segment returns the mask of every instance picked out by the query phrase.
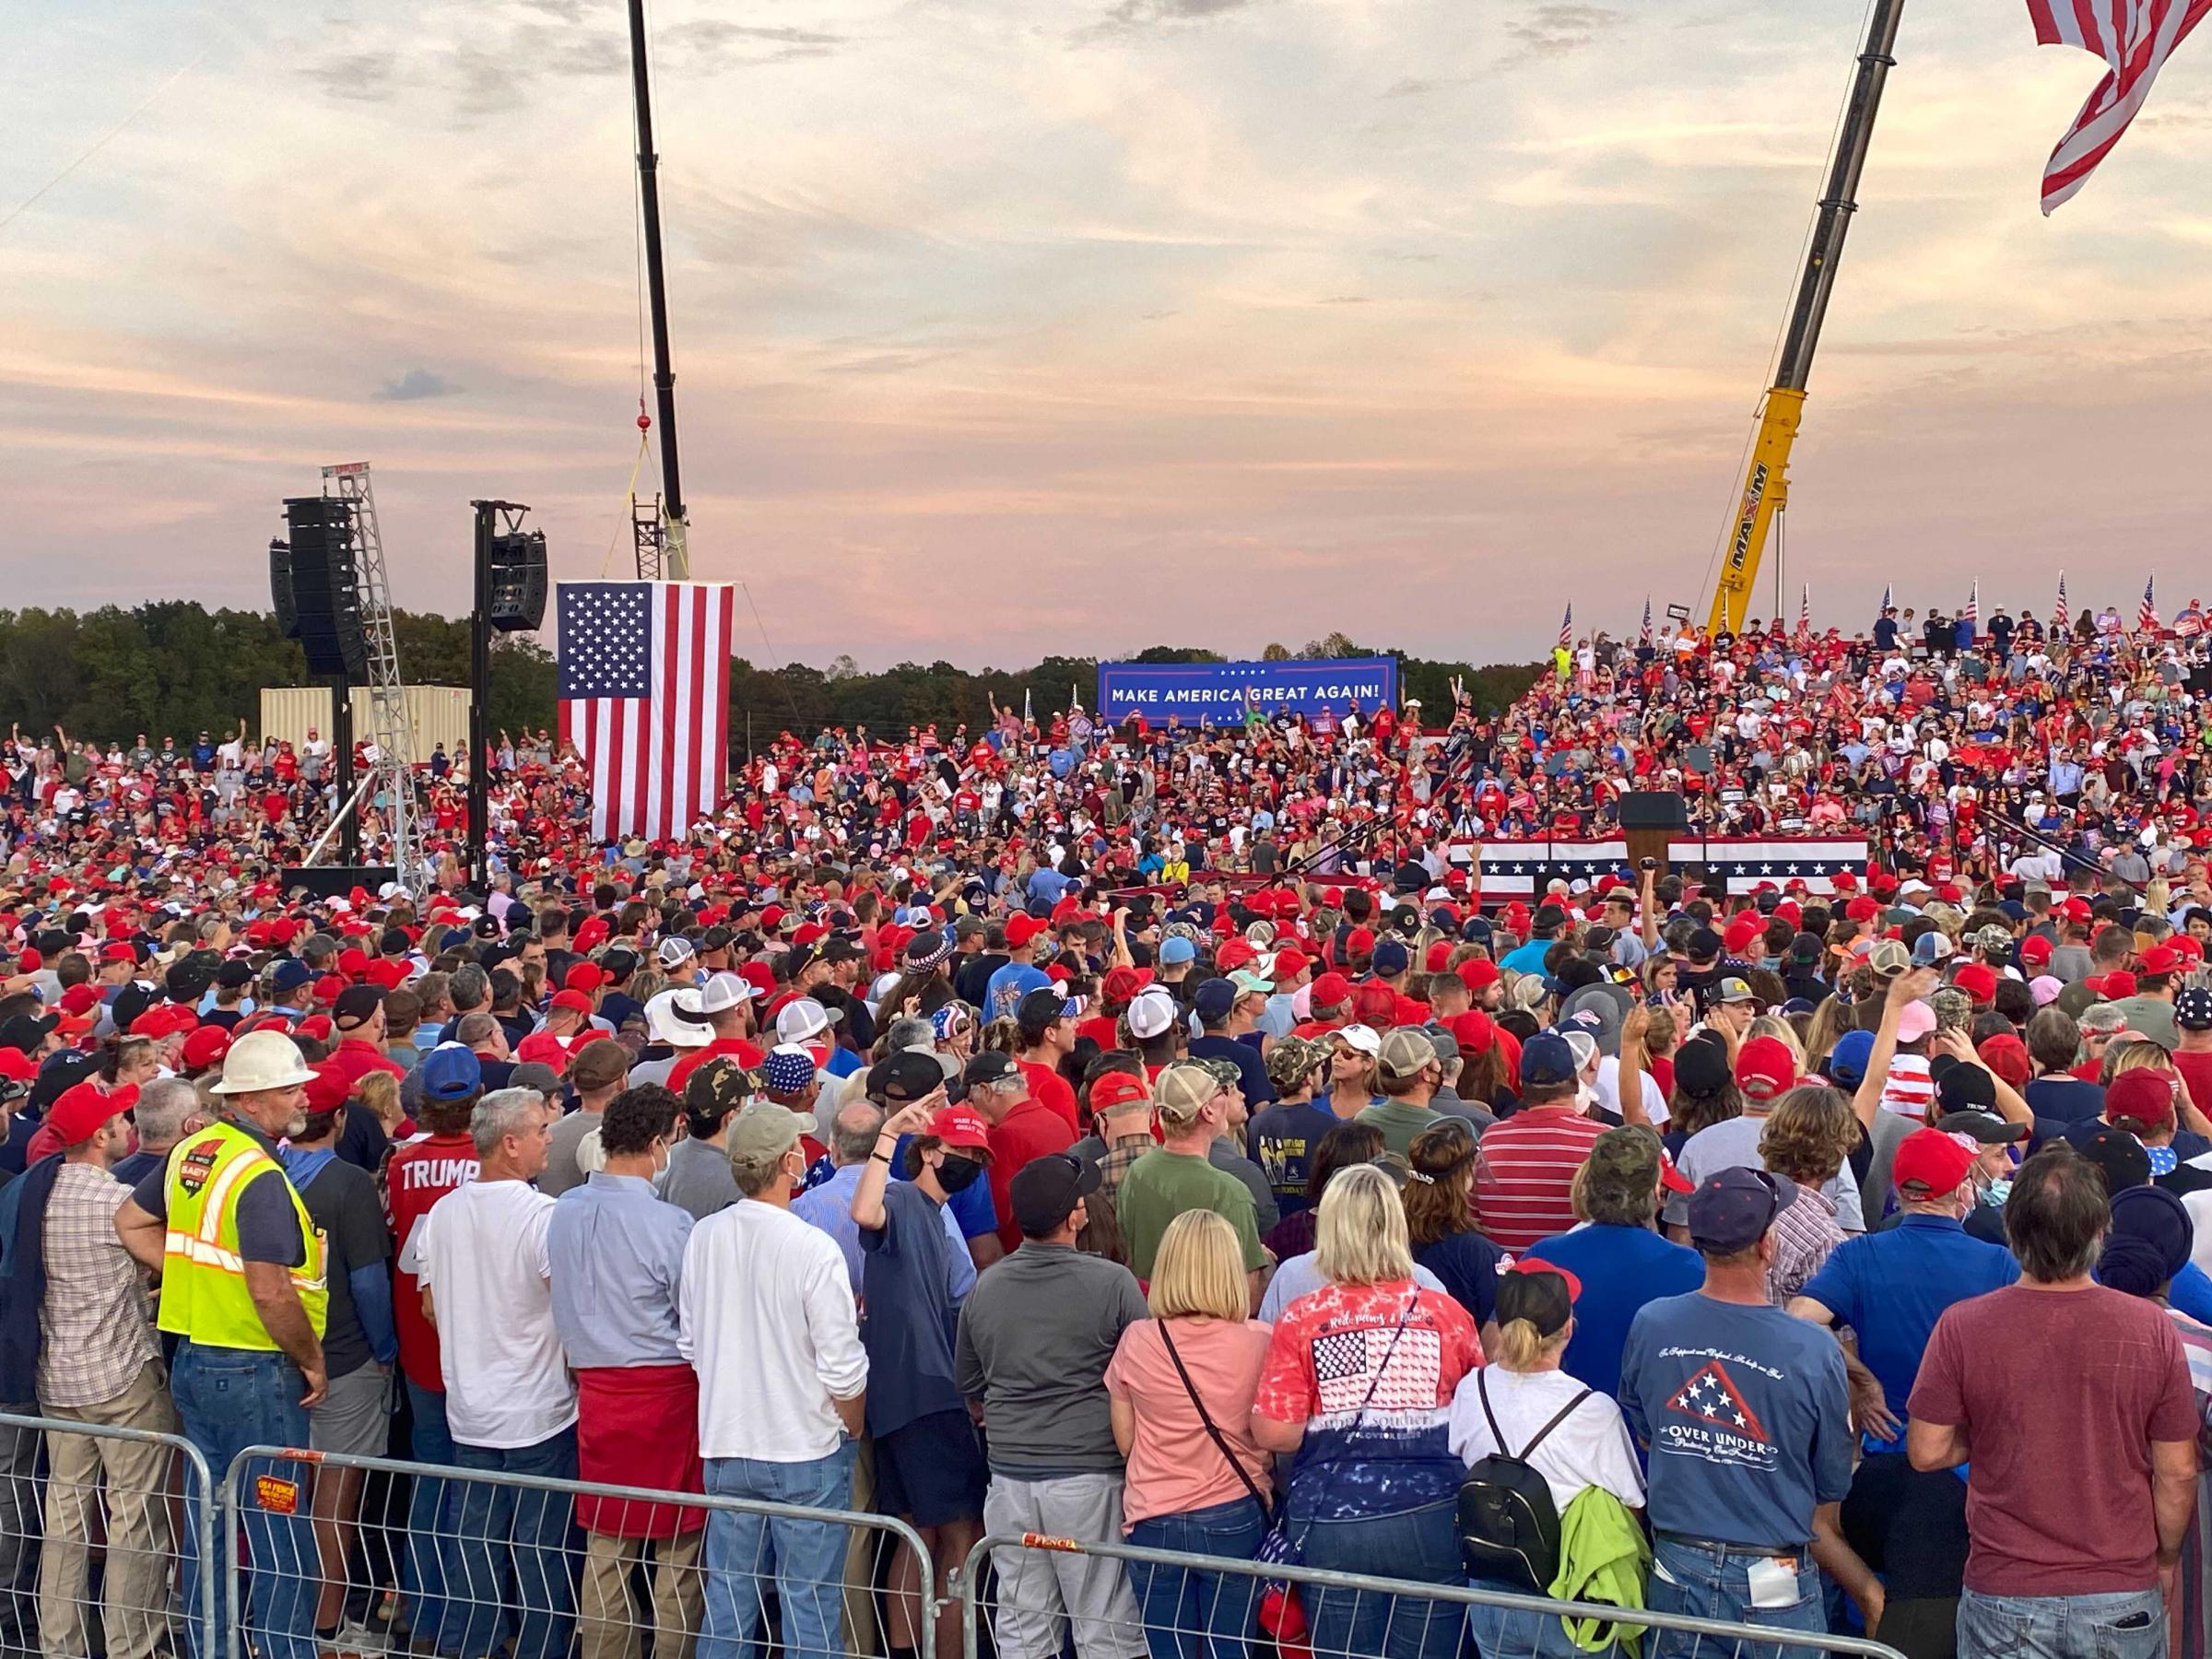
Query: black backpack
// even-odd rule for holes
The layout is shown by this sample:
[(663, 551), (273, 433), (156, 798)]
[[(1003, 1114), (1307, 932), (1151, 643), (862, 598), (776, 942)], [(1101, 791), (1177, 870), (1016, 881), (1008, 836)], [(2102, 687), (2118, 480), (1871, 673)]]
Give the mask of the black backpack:
[(1593, 1393), (1585, 1386), (1535, 1435), (1517, 1455), (1510, 1455), (1487, 1396), (1486, 1371), (1477, 1371), (1477, 1393), (1497, 1452), (1472, 1465), (1457, 1494), (1457, 1518), (1465, 1570), (1470, 1577), (1512, 1584), (1536, 1594), (1546, 1594), (1559, 1569), (1560, 1521), (1547, 1480), (1526, 1462), (1537, 1446)]

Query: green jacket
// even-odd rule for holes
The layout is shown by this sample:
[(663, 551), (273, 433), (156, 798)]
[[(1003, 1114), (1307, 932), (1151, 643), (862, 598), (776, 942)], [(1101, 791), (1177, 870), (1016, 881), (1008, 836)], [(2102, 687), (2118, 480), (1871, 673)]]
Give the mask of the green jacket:
[[(1577, 1495), (1560, 1517), (1560, 1567), (1547, 1592), (1553, 1597), (1641, 1610), (1652, 1554), (1643, 1532), (1630, 1511), (1612, 1493), (1593, 1485)], [(1588, 1653), (1606, 1653), (1617, 1642), (1633, 1659), (1644, 1627), (1599, 1620), (1561, 1618), (1568, 1639)]]

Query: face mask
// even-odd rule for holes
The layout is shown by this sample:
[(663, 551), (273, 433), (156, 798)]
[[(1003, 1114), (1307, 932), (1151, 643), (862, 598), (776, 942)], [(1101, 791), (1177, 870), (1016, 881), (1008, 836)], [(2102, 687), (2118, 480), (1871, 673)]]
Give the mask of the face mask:
[(966, 1190), (982, 1173), (984, 1166), (980, 1160), (947, 1153), (937, 1170), (938, 1183), (949, 1195)]

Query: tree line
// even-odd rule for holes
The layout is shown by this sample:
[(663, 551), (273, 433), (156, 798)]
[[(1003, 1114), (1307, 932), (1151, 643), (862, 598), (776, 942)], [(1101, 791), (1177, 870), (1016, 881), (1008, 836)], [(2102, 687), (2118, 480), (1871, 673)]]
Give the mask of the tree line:
[[(257, 722), (261, 689), (310, 683), (300, 646), (279, 636), (272, 613), (203, 606), (191, 601), (153, 601), (127, 608), (0, 610), (0, 710), (27, 733), (44, 733), (59, 724), (74, 736), (128, 742), (142, 731), (157, 741)], [(1019, 708), (1026, 691), (1041, 719), (1066, 706), (1071, 688), (1090, 707), (1096, 693), (1097, 659), (1054, 656), (1025, 668), (967, 670), (941, 661), (865, 673), (847, 656), (820, 668), (797, 662), (775, 667), (733, 659), (730, 695), (732, 747), (744, 755), (781, 734), (865, 725), (874, 733), (900, 736), (909, 725), (980, 728), (989, 721), (992, 702)], [(1538, 664), (1478, 665), (1415, 657), (1335, 633), (1296, 648), (1272, 643), (1264, 653), (1269, 660), (1388, 655), (1400, 658), (1400, 697), (1418, 698), (1432, 722), (1449, 712), (1456, 680), (1480, 710), (1496, 712), (1520, 695), (1540, 670)], [(492, 728), (518, 732), (554, 724), (558, 682), (555, 657), (535, 637), (517, 634), (495, 638), (490, 708)], [(467, 620), (398, 610), (393, 619), (403, 676), (412, 684), (467, 686), (469, 657)], [(1159, 664), (1225, 661), (1220, 653), (1157, 645), (1131, 660)]]

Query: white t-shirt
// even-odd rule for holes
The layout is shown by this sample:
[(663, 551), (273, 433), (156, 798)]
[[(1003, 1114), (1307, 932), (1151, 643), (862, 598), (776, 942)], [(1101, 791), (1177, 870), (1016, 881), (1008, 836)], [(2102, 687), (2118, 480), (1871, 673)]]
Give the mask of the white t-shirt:
[(411, 1235), (400, 1265), (418, 1274), (430, 1288), (437, 1320), (449, 1426), (456, 1442), (504, 1450), (538, 1444), (578, 1421), (577, 1397), (552, 1314), (547, 1235), (556, 1200), (521, 1181), (475, 1180), (440, 1198)]
[(772, 1204), (742, 1201), (700, 1221), (689, 1236), (678, 1285), (679, 1353), (695, 1367), (700, 1380), (700, 1451), (706, 1458), (740, 1457), (772, 1463), (813, 1462), (837, 1450), (843, 1432), (832, 1400), (853, 1398), (867, 1382), (868, 1363), (858, 1335), (855, 1301), (843, 1253), (831, 1236)]
[[(1594, 1089), (1597, 1100), (1607, 1111), (1621, 1116), (1619, 1087), (1619, 1061), (1617, 1055), (1607, 1055), (1599, 1061), (1595, 1076)], [(1650, 1123), (1654, 1128), (1667, 1124), (1670, 1114), (1665, 1095), (1647, 1069), (1639, 1073), (1641, 1100)]]
[[(1449, 1411), (1448, 1432), (1451, 1448), (1467, 1465), (1500, 1451), (1518, 1457), (1536, 1435), (1585, 1385), (1577, 1379), (1559, 1371), (1515, 1372), (1491, 1363), (1465, 1374), (1459, 1382)], [(1643, 1477), (1621, 1413), (1612, 1397), (1594, 1391), (1536, 1446), (1526, 1461), (1546, 1480), (1559, 1513), (1588, 1486), (1600, 1486), (1632, 1509), (1645, 1503)], [(1477, 1379), (1508, 1446), (1499, 1448), (1485, 1415)]]

